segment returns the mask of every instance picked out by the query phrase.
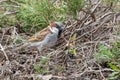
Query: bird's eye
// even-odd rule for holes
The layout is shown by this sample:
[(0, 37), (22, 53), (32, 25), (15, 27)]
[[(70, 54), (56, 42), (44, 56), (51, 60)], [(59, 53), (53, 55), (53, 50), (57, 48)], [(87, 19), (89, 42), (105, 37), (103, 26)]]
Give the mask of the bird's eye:
[(56, 28), (60, 29), (60, 26), (56, 24)]

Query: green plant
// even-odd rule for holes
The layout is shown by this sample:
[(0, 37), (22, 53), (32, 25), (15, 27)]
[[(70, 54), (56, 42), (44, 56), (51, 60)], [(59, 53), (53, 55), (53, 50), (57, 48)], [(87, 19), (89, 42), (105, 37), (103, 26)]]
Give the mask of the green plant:
[(114, 72), (113, 72), (109, 75), (108, 80), (118, 80), (120, 77), (120, 49), (119, 45), (120, 47), (120, 42), (118, 41), (117, 41), (113, 43), (113, 48), (111, 49), (112, 55), (113, 53), (115, 57), (114, 58), (110, 63), (109, 61), (109, 64), (110, 68), (114, 70)]
[(43, 57), (40, 62), (41, 63), (35, 64), (37, 65), (34, 65), (35, 72), (39, 74), (45, 74), (49, 72), (47, 69), (47, 66), (45, 66), (49, 60), (49, 59), (48, 55), (47, 57)]
[(56, 65), (54, 69), (56, 73), (57, 72), (60, 73), (60, 72), (64, 72), (65, 68), (65, 67), (60, 65)]
[(71, 15), (75, 18), (77, 18), (77, 13), (81, 10), (84, 5), (85, 1), (84, 3), (84, 0), (64, 0), (67, 4), (67, 9), (66, 9), (69, 15)]
[(73, 47), (69, 50), (75, 57), (77, 54), (77, 52), (75, 47), (76, 43), (77, 34), (76, 33), (72, 36), (72, 39), (71, 37), (73, 44), (72, 42)]
[(15, 25), (16, 21), (16, 17), (15, 19), (16, 15), (14, 14), (12, 14), (12, 12), (17, 11), (18, 7), (16, 7), (17, 5), (16, 4), (11, 2), (12, 1), (3, 1), (5, 2), (1, 2), (0, 5), (0, 27), (6, 27)]
[(120, 2), (119, 0), (103, 0), (103, 4), (104, 2), (106, 6), (107, 4), (107, 8), (108, 7), (114, 11), (117, 12), (119, 12), (120, 11), (119, 7), (120, 5), (119, 1)]
[[(115, 71), (111, 73), (107, 79), (108, 80), (118, 80), (120, 77), (120, 63), (116, 62), (118, 63), (115, 62), (111, 62), (113, 63), (109, 63), (110, 68), (114, 70)], [(116, 64), (115, 65), (115, 63), (116, 63)]]
[(114, 56), (110, 50), (109, 48), (108, 50), (108, 47), (104, 45), (101, 45), (101, 43), (98, 47), (99, 51), (98, 49), (98, 52), (96, 52), (94, 58), (95, 56), (96, 61), (99, 63), (110, 62), (114, 57)]
[(108, 5), (110, 5), (112, 3), (116, 4), (119, 0), (104, 0), (102, 1)]
[(113, 47), (110, 49), (109, 49), (104, 45), (99, 45), (98, 48), (99, 49), (97, 53), (96, 53), (94, 57), (95, 57), (96, 61), (101, 64), (105, 62), (107, 62), (107, 63), (112, 70), (114, 70), (109, 76), (107, 79), (108, 80), (118, 80), (120, 77), (120, 49), (119, 45), (120, 47), (120, 42), (119, 41), (115, 41), (113, 44)]
[(73, 36), (72, 36), (70, 41), (69, 41), (67, 45), (68, 49), (66, 50), (66, 54), (72, 54), (74, 56), (78, 55), (77, 54), (76, 44), (76, 40), (77, 34), (75, 34), (77, 33), (73, 34)]
[(115, 41), (113, 44), (113, 48), (111, 50), (112, 53), (114, 54), (116, 59), (120, 58), (120, 49), (119, 45), (120, 47), (120, 42), (119, 41)]
[(19, 13), (18, 12), (17, 17), (18, 21), (20, 21), (23, 27), (23, 30), (26, 31), (30, 31), (30, 30), (35, 32), (36, 31), (37, 31), (47, 26), (50, 22), (62, 20), (60, 19), (63, 19), (58, 17), (62, 14), (58, 12), (62, 11), (61, 10), (59, 7), (59, 9), (54, 6), (53, 3), (48, 0), (33, 0), (35, 1), (31, 0), (26, 0), (24, 4), (21, 4), (21, 7)]
[(47, 57), (43, 57), (40, 62), (40, 64), (41, 64), (45, 65), (49, 60), (50, 59), (48, 55)]
[(17, 39), (15, 39), (17, 40), (14, 42), (18, 44), (24, 42), (19, 38)]
[(35, 65), (34, 66), (35, 72), (38, 74), (44, 74), (48, 73), (48, 71), (46, 67), (39, 67), (41, 66), (37, 64)]
[(0, 18), (0, 27), (3, 28), (1, 27), (6, 27), (15, 25), (15, 20), (14, 22), (15, 18), (13, 19), (12, 17), (8, 16), (3, 16), (1, 17)]
[(120, 72), (114, 72), (112, 73), (111, 73), (107, 79), (108, 80), (118, 80), (120, 75), (119, 76)]

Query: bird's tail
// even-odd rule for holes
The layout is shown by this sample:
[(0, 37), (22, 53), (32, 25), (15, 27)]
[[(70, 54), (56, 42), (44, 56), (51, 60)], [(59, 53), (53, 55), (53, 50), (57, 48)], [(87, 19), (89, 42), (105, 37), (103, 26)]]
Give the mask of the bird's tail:
[(31, 43), (26, 43), (22, 45), (17, 47), (14, 49), (12, 50), (15, 51), (16, 51), (24, 48), (29, 46), (30, 44)]

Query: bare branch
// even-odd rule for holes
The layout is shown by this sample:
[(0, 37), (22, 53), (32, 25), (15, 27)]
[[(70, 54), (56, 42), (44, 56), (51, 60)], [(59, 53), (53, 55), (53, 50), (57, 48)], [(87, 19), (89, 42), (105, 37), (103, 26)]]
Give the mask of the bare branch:
[(9, 59), (2, 45), (0, 43), (0, 49), (4, 54), (6, 58), (7, 61), (9, 61)]

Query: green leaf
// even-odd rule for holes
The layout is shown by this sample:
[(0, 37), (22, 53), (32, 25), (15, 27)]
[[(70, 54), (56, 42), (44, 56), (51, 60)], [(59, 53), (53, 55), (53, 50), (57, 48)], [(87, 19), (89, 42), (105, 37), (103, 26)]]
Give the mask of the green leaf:
[(119, 67), (116, 66), (111, 63), (109, 63), (110, 68), (111, 68), (116, 71), (120, 71)]
[(118, 79), (120, 72), (112, 72), (114, 73), (110, 74), (107, 80), (118, 80)]
[(72, 41), (75, 41), (76, 39), (76, 35), (75, 33), (72, 37)]
[(75, 47), (74, 49), (73, 47), (72, 52), (76, 57), (77, 53)]
[(45, 64), (49, 61), (49, 57), (47, 56), (48, 57), (43, 57), (40, 62), (40, 64)]
[(34, 68), (37, 73), (41, 72), (40, 71), (40, 67), (37, 63), (35, 66), (34, 64)]

